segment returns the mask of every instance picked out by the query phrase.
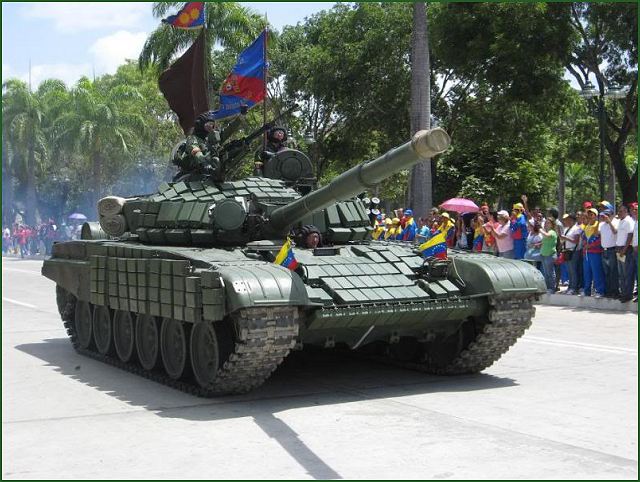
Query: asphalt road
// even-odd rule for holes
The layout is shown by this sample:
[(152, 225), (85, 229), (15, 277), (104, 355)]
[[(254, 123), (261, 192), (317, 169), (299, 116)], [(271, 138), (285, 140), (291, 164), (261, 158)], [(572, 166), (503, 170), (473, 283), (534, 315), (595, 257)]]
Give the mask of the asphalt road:
[(2, 479), (45, 478), (157, 479), (282, 478), (484, 478), (638, 479), (637, 315), (539, 306), (532, 329), (497, 363), (481, 375), (441, 378), (331, 355), (297, 356), (288, 360), (263, 387), (248, 395), (208, 400), (196, 398), (76, 354), (67, 339), (56, 309), (53, 283), (39, 275), (41, 262), (3, 259), (2, 326)]

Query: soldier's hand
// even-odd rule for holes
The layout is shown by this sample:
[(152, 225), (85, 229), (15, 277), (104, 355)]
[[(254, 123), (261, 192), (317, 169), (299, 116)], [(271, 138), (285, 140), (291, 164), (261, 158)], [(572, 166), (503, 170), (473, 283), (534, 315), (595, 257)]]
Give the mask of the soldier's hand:
[(191, 155), (195, 155), (200, 152), (201, 152), (201, 149), (197, 146), (193, 148), (191, 152)]

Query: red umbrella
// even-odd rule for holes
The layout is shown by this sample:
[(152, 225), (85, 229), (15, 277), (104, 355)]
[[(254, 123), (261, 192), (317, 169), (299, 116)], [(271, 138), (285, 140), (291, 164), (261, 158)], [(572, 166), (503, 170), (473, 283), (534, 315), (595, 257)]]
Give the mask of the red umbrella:
[(460, 213), (472, 212), (476, 212), (480, 209), (473, 201), (463, 198), (451, 198), (440, 205), (441, 208), (447, 211), (452, 211)]

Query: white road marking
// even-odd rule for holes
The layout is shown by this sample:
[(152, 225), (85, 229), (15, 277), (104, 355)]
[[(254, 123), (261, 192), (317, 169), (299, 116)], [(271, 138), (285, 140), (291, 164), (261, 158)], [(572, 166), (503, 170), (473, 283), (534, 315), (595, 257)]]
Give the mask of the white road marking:
[(28, 308), (37, 309), (37, 306), (30, 304), (11, 299), (10, 298), (2, 297), (2, 300), (7, 302), (21, 306), (27, 307)]
[(26, 270), (15, 268), (5, 268), (7, 267), (3, 268), (3, 271), (15, 272), (26, 273), (41, 276), (41, 275), (40, 271), (34, 271)]
[(613, 353), (623, 353), (627, 354), (638, 355), (637, 349), (633, 349), (621, 347), (601, 345), (595, 344), (575, 342), (560, 340), (537, 337), (532, 337), (528, 336), (521, 339), (521, 341), (526, 341), (534, 343), (566, 347), (587, 349), (588, 350)]

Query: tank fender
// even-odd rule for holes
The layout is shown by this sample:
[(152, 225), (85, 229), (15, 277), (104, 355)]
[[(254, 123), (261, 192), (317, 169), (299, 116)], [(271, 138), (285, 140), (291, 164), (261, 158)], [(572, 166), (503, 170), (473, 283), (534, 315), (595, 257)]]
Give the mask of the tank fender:
[(79, 299), (89, 301), (90, 297), (90, 263), (87, 261), (68, 259), (50, 259), (44, 261), (42, 269), (42, 275), (53, 281), (71, 293)]
[(528, 263), (524, 261), (493, 257), (488, 255), (468, 255), (464, 256), (452, 256), (452, 265), (449, 271), (449, 279), (460, 285), (459, 279), (463, 280), (465, 286), (461, 288), (463, 295), (486, 294), (495, 296), (512, 295), (517, 293), (542, 294), (546, 292), (546, 288), (543, 275), (540, 271)]
[(219, 266), (217, 269), (224, 283), (228, 312), (243, 308), (258, 306), (311, 306), (312, 304), (309, 299), (302, 279), (295, 273), (286, 268), (269, 263), (261, 265), (241, 266)]

